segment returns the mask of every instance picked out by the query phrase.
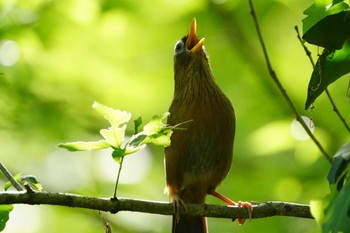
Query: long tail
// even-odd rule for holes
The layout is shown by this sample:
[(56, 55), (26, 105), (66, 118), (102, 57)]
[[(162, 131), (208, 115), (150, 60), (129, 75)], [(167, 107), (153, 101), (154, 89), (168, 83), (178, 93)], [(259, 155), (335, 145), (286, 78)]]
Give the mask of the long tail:
[(173, 233), (208, 233), (207, 226), (207, 222), (205, 217), (182, 216), (180, 216), (180, 219), (176, 219), (175, 215), (174, 217), (173, 215), (172, 232)]

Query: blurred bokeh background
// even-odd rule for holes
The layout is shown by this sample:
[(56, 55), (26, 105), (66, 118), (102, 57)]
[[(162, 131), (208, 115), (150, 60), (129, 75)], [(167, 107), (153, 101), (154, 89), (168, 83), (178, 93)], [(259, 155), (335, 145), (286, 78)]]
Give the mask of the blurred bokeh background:
[[(130, 0), (0, 0), (0, 161), (6, 165), (11, 172), (35, 175), (46, 191), (66, 192), (103, 197), (112, 196), (118, 166), (112, 159), (108, 150), (96, 152), (71, 153), (55, 147), (60, 142), (100, 139), (99, 129), (107, 126), (106, 122), (98, 116), (91, 107), (94, 100), (117, 109), (130, 111), (135, 118), (142, 116), (145, 123), (154, 115), (166, 112), (171, 101), (173, 89), (173, 49), (175, 42), (187, 33), (192, 18), (196, 17), (198, 34), (206, 38), (205, 45), (210, 56), (212, 68), (217, 82), (233, 103), (237, 117), (237, 128), (233, 166), (229, 175), (218, 190), (234, 200), (253, 201), (287, 201), (305, 203), (323, 196), (328, 192), (327, 175), (329, 165), (311, 140), (300, 141), (293, 138), (290, 131), (293, 115), (268, 75), (251, 17), (247, 0), (199, 0), (195, 1), (175, 0), (134, 1)], [(268, 1), (254, 1), (258, 17), (272, 63), (283, 85), (303, 115), (314, 117), (315, 133), (327, 150), (332, 154), (343, 143), (348, 135), (333, 112), (327, 99), (323, 95), (318, 99), (312, 112), (303, 110), (307, 87), (312, 68), (296, 36), (294, 26), (302, 27), (303, 11), (312, 4), (312, 0), (272, 0)], [(5, 232), (17, 233), (46, 232), (104, 232), (102, 221), (95, 211), (57, 207), (16, 205)], [(163, 152), (162, 148), (150, 147), (140, 153), (126, 157), (118, 193), (122, 197), (163, 201), (169, 200), (164, 193)], [(267, 232), (272, 233), (287, 232), (319, 232), (317, 224), (312, 220), (282, 217), (275, 217), (249, 221), (241, 227), (227, 219), (209, 219), (209, 232)], [(126, 212), (113, 215), (106, 213), (101, 214), (112, 226), (115, 233), (157, 233), (170, 232), (172, 217)], [(343, 79), (331, 86), (330, 90), (344, 116), (349, 116), (349, 107), (345, 96), (347, 80)], [(208, 196), (207, 203), (224, 204)], [(310, 46), (313, 56), (317, 57), (317, 48)], [(0, 174), (0, 186), (6, 182), (4, 177)]]

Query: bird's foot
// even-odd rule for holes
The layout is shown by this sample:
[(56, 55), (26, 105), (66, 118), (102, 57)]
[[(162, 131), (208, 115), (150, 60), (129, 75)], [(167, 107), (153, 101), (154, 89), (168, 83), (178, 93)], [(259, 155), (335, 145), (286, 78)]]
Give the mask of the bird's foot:
[[(234, 206), (242, 207), (247, 209), (249, 217), (249, 219), (251, 219), (253, 210), (253, 206), (251, 203), (247, 202), (242, 202), (240, 201), (237, 203), (222, 195), (214, 190), (211, 190), (207, 193), (211, 195), (212, 195), (217, 198), (223, 201), (229, 205)], [(245, 221), (245, 219), (243, 218), (238, 218), (238, 222), (240, 225), (244, 223)], [(234, 218), (233, 221), (235, 220)]]
[(177, 196), (176, 196), (172, 198), (174, 199), (173, 200), (174, 210), (176, 222), (179, 222), (180, 218), (180, 207), (183, 207), (186, 211), (187, 209), (187, 208), (183, 200), (181, 199)]
[[(250, 220), (252, 216), (253, 208), (252, 204), (248, 202), (245, 202), (239, 201), (237, 204), (238, 207), (242, 207), (247, 209), (249, 217), (249, 221)], [(244, 223), (245, 221), (245, 219), (243, 218), (238, 218), (237, 220), (240, 225)]]

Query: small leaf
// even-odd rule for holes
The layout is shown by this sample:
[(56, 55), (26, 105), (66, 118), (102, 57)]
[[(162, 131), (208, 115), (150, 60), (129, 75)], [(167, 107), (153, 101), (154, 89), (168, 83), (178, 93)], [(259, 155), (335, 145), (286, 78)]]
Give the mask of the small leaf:
[(156, 115), (152, 117), (152, 120), (143, 127), (143, 131), (132, 137), (128, 144), (130, 144), (130, 146), (140, 146), (143, 144), (152, 143), (159, 146), (163, 146), (165, 147), (170, 145), (170, 137), (172, 133), (172, 131), (171, 127), (167, 127), (167, 126), (163, 121), (163, 120), (170, 115), (167, 111), (166, 113), (165, 113), (161, 115)]
[(9, 219), (9, 215), (10, 213), (13, 209), (13, 205), (0, 205), (0, 231), (3, 231), (5, 228), (6, 224)]
[(120, 158), (124, 156), (125, 156), (125, 149), (117, 148), (112, 152), (112, 155), (113, 159), (119, 163), (120, 163)]
[(319, 22), (326, 17), (330, 15), (336, 14), (345, 10), (349, 8), (349, 5), (342, 1), (319, 0), (318, 0), (316, 0), (311, 6), (304, 11), (304, 14), (308, 16), (302, 20), (303, 22), (303, 31), (304, 35), (314, 26)]
[(133, 146), (127, 146), (125, 149), (125, 155), (127, 155), (135, 153), (145, 148), (146, 146), (146, 144), (143, 144), (135, 147)]
[(126, 125), (121, 126), (123, 127), (111, 127), (107, 129), (104, 129), (100, 130), (100, 133), (104, 138), (109, 145), (115, 148), (120, 148), (124, 140), (125, 135)]
[(12, 185), (13, 184), (9, 181), (7, 181), (4, 186), (4, 190), (7, 191)]
[(137, 147), (143, 144), (143, 142), (148, 136), (144, 134), (140, 134), (140, 133), (135, 135), (129, 140), (128, 145), (128, 146), (133, 147)]
[(87, 142), (79, 141), (77, 142), (61, 143), (57, 145), (58, 147), (66, 149), (70, 151), (82, 151), (93, 150), (97, 150), (107, 148), (111, 146), (104, 140), (100, 140), (100, 141)]
[(165, 129), (158, 132), (158, 133), (151, 136), (150, 137), (150, 142), (154, 144), (154, 145), (166, 147), (170, 146), (171, 143), (170, 138), (172, 134), (173, 131), (170, 129)]
[(134, 131), (136, 135), (139, 131), (139, 127), (140, 127), (142, 123), (142, 119), (143, 118), (139, 117), (135, 120), (134, 121)]
[(125, 149), (125, 155), (131, 154), (141, 150), (144, 148), (145, 148), (147, 142), (144, 140), (148, 138), (148, 136), (141, 133), (139, 133), (137, 134), (132, 136), (128, 142), (127, 143)]
[(153, 116), (151, 121), (144, 126), (142, 131), (137, 134), (133, 135), (130, 139), (126, 144), (125, 151), (124, 155), (132, 154), (145, 148), (146, 144), (151, 143), (160, 146), (166, 146), (170, 145), (170, 137), (172, 132), (172, 128), (167, 128), (165, 123), (161, 122), (170, 114), (168, 113), (163, 113), (165, 114)]
[(110, 123), (112, 127), (118, 127), (123, 124), (128, 123), (131, 118), (131, 113), (124, 111), (122, 111), (105, 106), (97, 102), (94, 102), (93, 107), (97, 112), (110, 122)]
[(165, 118), (169, 116), (169, 114), (171, 113), (167, 112), (161, 115), (157, 115), (153, 116), (151, 121), (144, 126), (143, 131), (146, 135), (151, 135), (157, 133), (166, 126), (166, 124), (162, 122)]
[(20, 179), (21, 183), (28, 182), (34, 190), (41, 191), (42, 191), (42, 186), (40, 182), (39, 182), (35, 176), (31, 175), (24, 175), (26, 176), (21, 176)]
[(350, 40), (344, 44), (343, 48), (332, 53), (326, 50), (319, 58), (312, 74), (308, 87), (307, 99), (305, 105), (306, 110), (316, 99), (327, 87), (327, 86), (346, 74), (350, 72)]
[(329, 50), (336, 50), (341, 49), (346, 39), (350, 38), (350, 30), (349, 32), (350, 24), (350, 10), (345, 10), (336, 14), (330, 15), (324, 18), (318, 22), (306, 32), (304, 32), (303, 39), (309, 43), (312, 44), (323, 47)]
[(349, 142), (340, 147), (340, 148), (336, 153), (333, 160), (330, 170), (328, 174), (328, 180), (330, 184), (337, 184), (337, 189), (339, 190), (342, 188), (344, 180), (348, 173), (350, 168), (349, 169), (350, 157), (350, 142)]

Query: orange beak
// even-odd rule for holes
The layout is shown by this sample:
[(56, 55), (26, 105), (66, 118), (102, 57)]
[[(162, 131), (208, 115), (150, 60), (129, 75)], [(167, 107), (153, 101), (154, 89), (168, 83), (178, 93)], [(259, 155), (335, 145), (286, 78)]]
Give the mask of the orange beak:
[(195, 17), (192, 21), (190, 30), (187, 37), (186, 45), (187, 49), (191, 51), (192, 52), (196, 52), (201, 50), (205, 39), (203, 38), (199, 40), (198, 40), (196, 32), (196, 21)]

